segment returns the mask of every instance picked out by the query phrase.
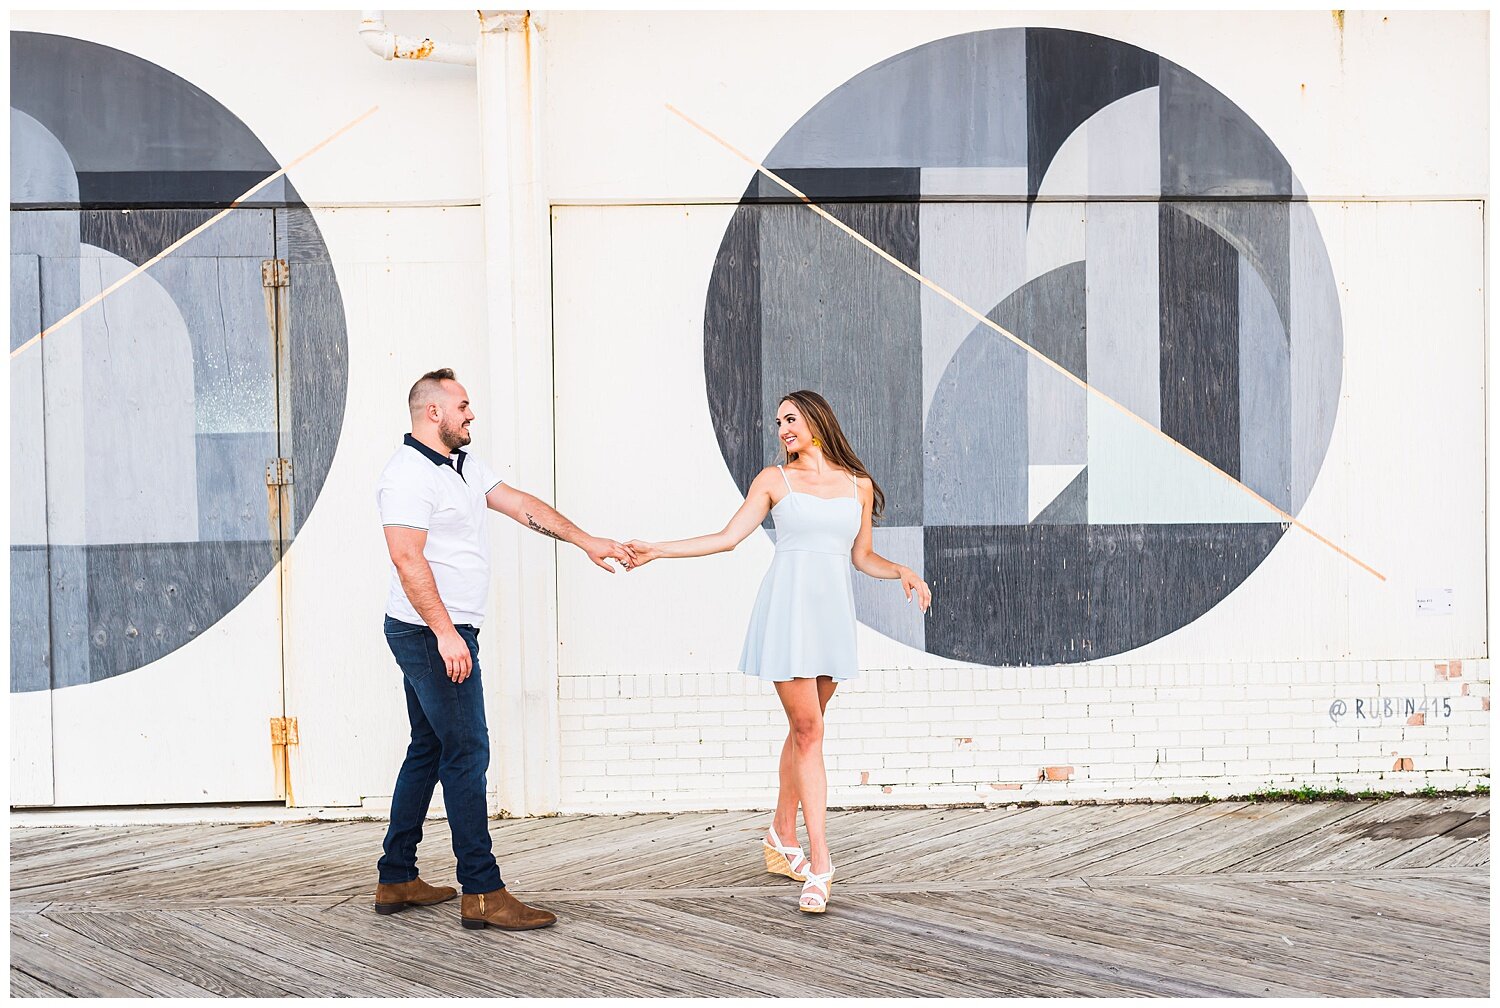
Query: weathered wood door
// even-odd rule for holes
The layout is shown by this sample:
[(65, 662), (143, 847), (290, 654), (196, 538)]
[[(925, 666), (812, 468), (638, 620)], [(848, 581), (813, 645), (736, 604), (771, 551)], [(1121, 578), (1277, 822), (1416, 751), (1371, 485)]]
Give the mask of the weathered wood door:
[[(211, 215), (207, 210), (38, 210), (12, 213), (12, 728), (13, 804), (31, 806), (256, 801), (284, 798), (283, 756), (273, 750), (268, 724), (284, 715), (279, 560), (290, 501), (283, 458), (279, 324), (287, 293), (277, 289), (275, 210), (238, 209), (144, 272), (110, 288)], [(61, 321), (82, 304), (87, 309), (34, 342), (37, 333)]]

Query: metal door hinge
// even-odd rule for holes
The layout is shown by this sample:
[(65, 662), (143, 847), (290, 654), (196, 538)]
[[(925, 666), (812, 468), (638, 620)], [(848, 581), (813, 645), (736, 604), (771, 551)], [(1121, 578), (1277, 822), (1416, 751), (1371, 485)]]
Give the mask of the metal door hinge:
[(291, 756), (290, 747), (298, 745), (299, 741), (298, 723), (295, 717), (272, 717), (270, 723), (271, 745), (276, 794), (284, 799), (290, 808), (294, 801), (291, 783)]
[(279, 458), (266, 461), (266, 486), (281, 486), (292, 485), (294, 481), (292, 460), (288, 458)]
[(272, 746), (278, 746), (295, 745), (299, 744), (298, 723), (295, 717), (270, 718), (270, 727)]
[(262, 261), (262, 278), (263, 288), (285, 287), (289, 286), (289, 269), (287, 261), (282, 259), (274, 259)]

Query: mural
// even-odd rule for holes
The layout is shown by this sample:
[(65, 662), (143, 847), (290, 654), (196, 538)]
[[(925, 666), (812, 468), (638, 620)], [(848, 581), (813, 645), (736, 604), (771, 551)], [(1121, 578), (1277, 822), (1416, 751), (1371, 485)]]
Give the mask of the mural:
[[(1292, 515), (1307, 499), (1330, 441), (1341, 383), (1342, 334), (1338, 298), (1327, 253), (1298, 181), (1276, 146), (1231, 100), (1188, 71), (1152, 53), (1108, 38), (1057, 29), (1000, 29), (935, 40), (867, 69), (820, 100), (787, 131), (764, 162), (853, 228)], [(897, 271), (757, 174), (733, 216), (716, 258), (705, 309), (705, 365), (711, 413), (724, 458), (741, 489), (780, 453), (768, 421), (781, 394), (805, 386), (827, 394), (889, 501), (875, 548), (916, 568), (934, 588), (934, 615), (926, 619), (878, 582), (856, 578), (860, 619), (881, 632), (930, 653), (993, 665), (1055, 664), (1101, 658), (1144, 645), (1194, 620), (1229, 595), (1271, 551), (1287, 527), (1248, 494)]]
[[(129, 672), (174, 651), (233, 609), (275, 566), (279, 549), (300, 530), (324, 482), (342, 421), (347, 377), (347, 347), (339, 287), (318, 227), (285, 177), (78, 318), (12, 359), (11, 692), (67, 687)], [(198, 88), (150, 62), (108, 47), (55, 34), (11, 33), (11, 348), (15, 349), (222, 209), (280, 165), (236, 115)], [(290, 279), (284, 317), (269, 309), (260, 264), (276, 258), (288, 260)], [(267, 486), (267, 462), (291, 457), (296, 477), (289, 508)]]

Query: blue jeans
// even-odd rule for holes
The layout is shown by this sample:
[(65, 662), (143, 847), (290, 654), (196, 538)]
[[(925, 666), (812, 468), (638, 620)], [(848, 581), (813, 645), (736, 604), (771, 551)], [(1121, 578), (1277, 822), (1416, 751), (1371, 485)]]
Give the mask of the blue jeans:
[(470, 675), (461, 683), (451, 681), (438, 649), (436, 635), (426, 626), (406, 623), (387, 616), (384, 625), (385, 638), (402, 672), (412, 738), (394, 788), (389, 826), (378, 865), (380, 883), (400, 884), (417, 878), (416, 852), (435, 785), (440, 779), (457, 866), (457, 879), (464, 893), (487, 893), (504, 887), (492, 850), (486, 806), (486, 773), (489, 760), (489, 738), (484, 709), (478, 646), (478, 628), (465, 624), (456, 628), (469, 647), (473, 663)]

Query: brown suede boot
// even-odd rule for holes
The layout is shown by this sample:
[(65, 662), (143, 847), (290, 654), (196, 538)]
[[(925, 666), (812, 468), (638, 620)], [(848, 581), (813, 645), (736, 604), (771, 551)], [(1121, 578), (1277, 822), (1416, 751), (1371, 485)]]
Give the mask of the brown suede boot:
[(457, 895), (456, 889), (449, 887), (438, 887), (430, 885), (418, 878), (408, 882), (399, 884), (377, 884), (375, 899), (375, 909), (377, 913), (384, 915), (394, 914), (410, 906), (429, 906), (450, 900)]
[(514, 897), (505, 888), (482, 894), (463, 894), (461, 904), (461, 923), (465, 929), (481, 929), (492, 927), (508, 930), (525, 930), (545, 927), (554, 924), (558, 918), (551, 912), (526, 905)]

